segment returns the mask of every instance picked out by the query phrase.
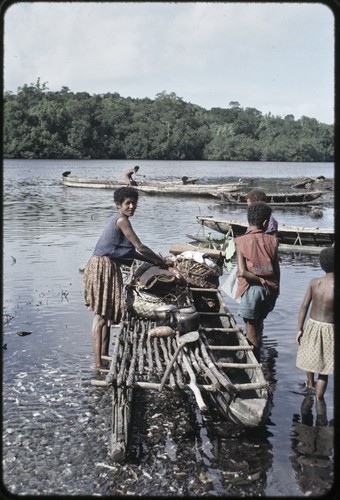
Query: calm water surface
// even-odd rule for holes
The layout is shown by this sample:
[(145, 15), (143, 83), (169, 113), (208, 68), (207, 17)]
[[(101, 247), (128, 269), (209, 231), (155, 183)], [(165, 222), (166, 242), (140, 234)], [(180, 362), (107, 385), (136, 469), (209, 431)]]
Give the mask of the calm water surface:
[[(296, 349), (294, 340), (299, 307), (310, 279), (321, 274), (317, 256), (282, 254), (282, 275), (281, 294), (274, 310), (265, 322), (263, 358), (264, 373), (274, 389), (271, 416), (261, 430), (241, 430), (220, 421), (214, 412), (203, 418), (188, 395), (157, 394), (149, 392), (136, 393), (131, 448), (126, 464), (116, 465), (108, 457), (108, 441), (111, 419), (110, 390), (92, 387), (89, 382), (94, 375), (90, 332), (93, 314), (85, 310), (82, 299), (82, 276), (79, 269), (90, 256), (98, 237), (113, 209), (112, 191), (66, 188), (60, 184), (61, 172), (68, 170), (77, 175), (120, 178), (124, 170), (138, 163), (146, 176), (163, 179), (185, 175), (205, 178), (205, 182), (243, 178), (268, 188), (271, 177), (280, 178), (283, 186), (286, 179), (305, 176), (333, 178), (333, 164), (293, 164), (230, 162), (27, 161), (10, 160), (4, 163), (3, 224), (4, 235), (3, 258), (4, 279), (3, 374), (3, 483), (9, 492), (21, 495), (58, 495), (229, 496), (299, 496), (325, 494), (333, 485), (333, 376), (329, 381), (324, 407), (316, 408), (314, 400), (306, 396), (300, 386), (305, 377), (295, 366)], [(230, 216), (229, 210), (216, 208), (212, 200), (141, 196), (138, 209), (132, 222), (143, 242), (167, 256), (173, 243), (186, 241), (186, 234), (202, 233), (196, 222), (196, 215), (223, 214)], [(274, 211), (280, 223), (315, 226), (307, 211), (278, 210)], [(333, 227), (334, 208), (326, 207), (323, 218), (317, 220), (318, 227)], [(234, 218), (244, 218), (244, 210), (231, 209)], [(236, 314), (237, 304), (228, 299), (231, 310)], [(31, 332), (25, 336), (16, 335), (20, 331)]]

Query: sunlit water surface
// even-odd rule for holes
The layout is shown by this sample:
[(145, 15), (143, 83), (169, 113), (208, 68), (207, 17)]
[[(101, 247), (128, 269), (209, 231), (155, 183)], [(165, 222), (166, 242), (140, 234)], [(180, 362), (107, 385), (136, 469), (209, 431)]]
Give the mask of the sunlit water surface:
[[(60, 184), (61, 172), (68, 170), (77, 175), (119, 178), (124, 170), (136, 164), (128, 161), (11, 161), (4, 163), (3, 224), (4, 235), (3, 256), (4, 282), (3, 373), (3, 483), (9, 492), (24, 495), (96, 495), (195, 496), (206, 495), (229, 496), (299, 496), (324, 494), (333, 485), (333, 376), (329, 380), (324, 409), (316, 408), (314, 400), (306, 397), (300, 385), (306, 377), (295, 365), (296, 352), (295, 339), (298, 311), (309, 281), (322, 273), (316, 256), (282, 254), (281, 270), (282, 274), (281, 293), (274, 310), (265, 321), (263, 359), (264, 371), (274, 390), (271, 414), (265, 426), (259, 430), (241, 430), (220, 421), (213, 412), (203, 419), (189, 395), (146, 392), (136, 393), (130, 452), (126, 463), (119, 465), (112, 462), (108, 454), (111, 419), (110, 390), (90, 386), (94, 374), (90, 334), (92, 315), (83, 305), (82, 274), (78, 271), (90, 256), (99, 235), (113, 209), (112, 191), (66, 188)], [(213, 200), (164, 197), (150, 197), (143, 195), (132, 223), (142, 241), (164, 255), (168, 255), (171, 244), (186, 241), (186, 234), (203, 233), (196, 221), (196, 215), (218, 214), (245, 220), (244, 210), (217, 208)], [(138, 162), (144, 175), (155, 178), (190, 176), (203, 177), (209, 183), (241, 177), (268, 188), (271, 177), (290, 178), (324, 175), (333, 178), (332, 164), (280, 164), (211, 162)], [(306, 211), (277, 211), (274, 216), (282, 223), (310, 226), (316, 225)], [(333, 207), (327, 207), (317, 224), (321, 227), (333, 227)], [(237, 315), (237, 304), (227, 298), (230, 309)], [(31, 334), (19, 336), (22, 330)]]

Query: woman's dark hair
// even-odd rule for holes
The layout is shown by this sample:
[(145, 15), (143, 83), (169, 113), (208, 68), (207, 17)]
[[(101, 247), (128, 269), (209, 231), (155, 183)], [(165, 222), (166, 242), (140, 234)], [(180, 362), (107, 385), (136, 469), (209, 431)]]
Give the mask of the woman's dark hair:
[(320, 253), (319, 258), (320, 264), (325, 273), (334, 272), (334, 246), (330, 247), (328, 247), (323, 249)]
[(131, 187), (121, 187), (114, 191), (114, 196), (113, 194), (115, 204), (121, 204), (123, 203), (125, 199), (130, 198), (134, 199), (137, 203), (139, 194), (138, 192), (135, 188)]
[(266, 203), (262, 201), (258, 201), (252, 203), (248, 208), (247, 212), (248, 222), (251, 226), (252, 225), (256, 226), (260, 228), (262, 227), (265, 220), (269, 221), (272, 211), (271, 207)]

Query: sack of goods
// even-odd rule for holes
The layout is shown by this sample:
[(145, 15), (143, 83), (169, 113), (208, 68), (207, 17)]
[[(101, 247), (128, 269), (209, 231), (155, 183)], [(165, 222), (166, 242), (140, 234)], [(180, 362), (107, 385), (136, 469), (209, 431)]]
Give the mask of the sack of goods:
[(182, 307), (188, 304), (188, 292), (186, 283), (175, 273), (152, 264), (143, 263), (135, 272), (130, 284), (126, 286), (126, 303), (128, 311), (132, 314), (141, 317), (151, 319), (157, 319), (155, 311), (159, 306), (174, 305), (178, 307)]
[(173, 290), (179, 284), (183, 284), (179, 278), (173, 273), (167, 269), (148, 263), (144, 263), (139, 266), (135, 272), (131, 281), (131, 285), (136, 289), (146, 290), (152, 293), (156, 293), (163, 295)]

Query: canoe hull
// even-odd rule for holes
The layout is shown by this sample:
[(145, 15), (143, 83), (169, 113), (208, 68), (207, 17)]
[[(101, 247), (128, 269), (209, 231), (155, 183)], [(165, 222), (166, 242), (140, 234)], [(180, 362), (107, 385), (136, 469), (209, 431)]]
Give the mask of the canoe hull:
[[(302, 251), (302, 247), (320, 247), (321, 250), (324, 247), (333, 245), (335, 241), (335, 236), (334, 229), (314, 228), (310, 228), (294, 226), (279, 225), (277, 235), (280, 244), (282, 248), (286, 245), (290, 245)], [(243, 234), (247, 231), (248, 224), (244, 222), (225, 219), (219, 219), (212, 216), (197, 216), (198, 223), (204, 226), (231, 237), (235, 237)]]
[[(274, 206), (285, 206), (283, 205), (302, 206), (315, 201), (323, 195), (327, 193), (327, 191), (318, 190), (314, 190), (310, 191), (295, 192), (279, 193), (266, 193), (267, 203)], [(227, 205), (229, 204), (242, 205), (248, 204), (246, 199), (247, 193), (241, 193), (239, 192), (234, 194), (230, 193), (222, 193), (221, 202)]]
[[(254, 355), (252, 349), (242, 331), (237, 325), (235, 318), (229, 310), (219, 289), (209, 289), (191, 288), (196, 308), (200, 315), (200, 336), (203, 340), (209, 355), (219, 369), (223, 377), (239, 391), (236, 395), (227, 387), (215, 392), (204, 393), (206, 399), (211, 401), (222, 416), (233, 423), (247, 427), (257, 427), (264, 424), (270, 414), (270, 401), (268, 385), (264, 377), (261, 366)], [(208, 305), (204, 307), (204, 299)]]
[(248, 399), (246, 405), (242, 400), (238, 399), (232, 402), (228, 401), (227, 400), (224, 394), (211, 394), (210, 392), (209, 396), (217, 408), (219, 408), (221, 414), (229, 421), (240, 426), (250, 428), (255, 427), (259, 427), (264, 424), (269, 415), (269, 404), (267, 399), (254, 398), (253, 400)]
[[(140, 182), (134, 187), (140, 192), (149, 195), (184, 196), (198, 196), (210, 198), (214, 198), (219, 191), (236, 191), (240, 189), (241, 182), (218, 184), (203, 184), (191, 183), (185, 184), (180, 180), (171, 180), (167, 181), (156, 181)], [(86, 178), (71, 176), (62, 176), (62, 184), (67, 187), (79, 188), (106, 189), (114, 190), (127, 184), (123, 182), (114, 180), (93, 178)]]

